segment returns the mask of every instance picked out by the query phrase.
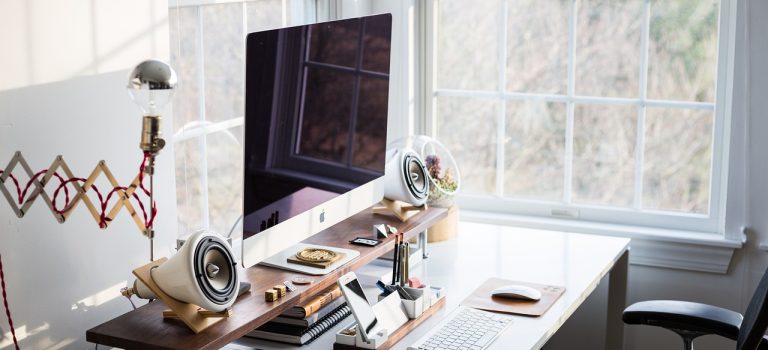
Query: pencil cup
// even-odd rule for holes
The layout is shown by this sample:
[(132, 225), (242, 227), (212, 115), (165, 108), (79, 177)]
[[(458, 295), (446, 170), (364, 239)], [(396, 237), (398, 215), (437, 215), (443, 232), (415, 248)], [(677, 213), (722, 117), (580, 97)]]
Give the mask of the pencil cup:
[(407, 315), (409, 319), (413, 319), (417, 318), (422, 314), (424, 310), (423, 305), (423, 297), (419, 297), (414, 300), (407, 300), (403, 299), (402, 302), (405, 309)]
[(404, 287), (407, 292), (415, 298), (421, 299), (422, 303), (422, 310), (427, 310), (431, 307), (432, 299), (432, 295), (430, 287), (428, 285), (424, 285), (422, 288), (418, 288)]

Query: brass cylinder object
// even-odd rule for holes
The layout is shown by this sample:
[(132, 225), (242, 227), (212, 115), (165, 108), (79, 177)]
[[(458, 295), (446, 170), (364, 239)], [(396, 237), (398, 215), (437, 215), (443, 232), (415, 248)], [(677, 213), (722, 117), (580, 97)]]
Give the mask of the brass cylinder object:
[(161, 116), (144, 116), (143, 119), (140, 147), (143, 151), (148, 152), (154, 155), (158, 153), (165, 145), (165, 141), (162, 137), (161, 124)]

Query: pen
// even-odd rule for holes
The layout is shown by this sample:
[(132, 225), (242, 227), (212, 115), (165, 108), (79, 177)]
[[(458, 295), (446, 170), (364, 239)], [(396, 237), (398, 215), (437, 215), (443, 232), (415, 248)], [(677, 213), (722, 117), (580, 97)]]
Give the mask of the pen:
[(404, 286), (409, 279), (409, 268), (410, 248), (410, 244), (409, 242), (405, 242), (404, 265), (403, 263), (404, 269), (403, 278), (401, 281), (402, 285)]
[(403, 241), (402, 246), (402, 254), (401, 252), (402, 260), (401, 258), (402, 265), (402, 269), (400, 283), (401, 287), (406, 285), (408, 270), (408, 265), (407, 260), (408, 254), (407, 249), (408, 251), (408, 243)]
[(400, 260), (399, 258), (400, 263), (399, 270), (400, 268), (399, 282), (401, 287), (405, 285), (405, 280), (406, 272), (408, 268), (405, 261), (407, 245), (407, 243), (403, 242), (401, 242), (400, 253)]
[(399, 237), (397, 234), (395, 237), (395, 243), (393, 259), (393, 270), (391, 284), (394, 285), (397, 281), (398, 266), (399, 248)]

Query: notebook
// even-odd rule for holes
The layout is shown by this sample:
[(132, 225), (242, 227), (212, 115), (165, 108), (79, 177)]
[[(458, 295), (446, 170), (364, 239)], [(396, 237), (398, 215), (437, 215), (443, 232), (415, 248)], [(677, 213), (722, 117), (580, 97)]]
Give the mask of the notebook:
[[(514, 281), (497, 278), (491, 278), (486, 281), (461, 303), (462, 306), (483, 310), (497, 312), (539, 317), (544, 314), (560, 297), (565, 292), (565, 287), (538, 284), (526, 282)], [(540, 291), (542, 295), (539, 301), (529, 301), (505, 298), (491, 297), (491, 291), (500, 287), (513, 284), (522, 285), (531, 287)]]
[(298, 327), (294, 326), (270, 323), (264, 325), (250, 332), (245, 336), (280, 342), (298, 345), (304, 345), (313, 341), (333, 327), (351, 314), (350, 310), (345, 302), (332, 312), (328, 314), (309, 327)]

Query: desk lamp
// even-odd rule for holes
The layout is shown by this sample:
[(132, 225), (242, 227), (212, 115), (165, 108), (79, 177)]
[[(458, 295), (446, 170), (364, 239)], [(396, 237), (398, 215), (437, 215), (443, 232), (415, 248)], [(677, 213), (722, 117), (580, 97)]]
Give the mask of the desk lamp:
[[(151, 218), (153, 222), (156, 209), (153, 197), (153, 180), (155, 157), (164, 146), (166, 142), (162, 137), (161, 124), (161, 117), (158, 112), (169, 103), (174, 93), (177, 82), (177, 74), (168, 63), (155, 59), (150, 59), (140, 63), (134, 68), (129, 77), (127, 88), (132, 100), (143, 110), (143, 120), (140, 146), (149, 160), (144, 172), (149, 175), (150, 211)], [(143, 233), (150, 239), (150, 260), (154, 260), (154, 230), (150, 224)]]

